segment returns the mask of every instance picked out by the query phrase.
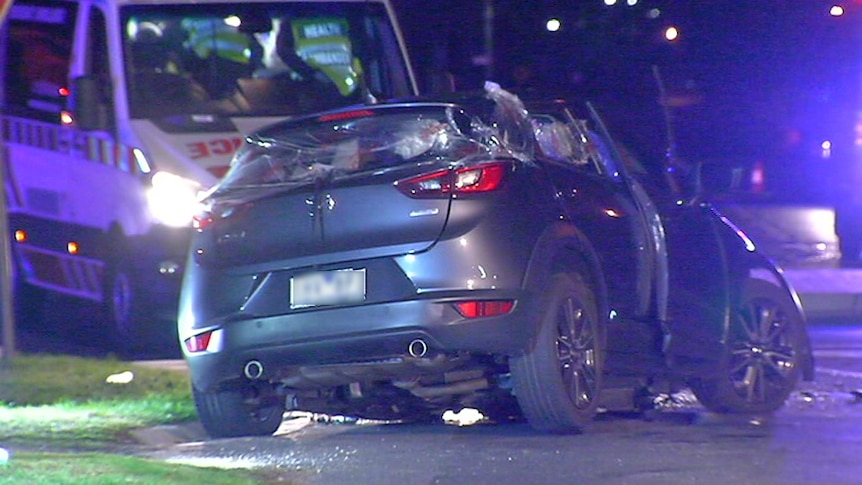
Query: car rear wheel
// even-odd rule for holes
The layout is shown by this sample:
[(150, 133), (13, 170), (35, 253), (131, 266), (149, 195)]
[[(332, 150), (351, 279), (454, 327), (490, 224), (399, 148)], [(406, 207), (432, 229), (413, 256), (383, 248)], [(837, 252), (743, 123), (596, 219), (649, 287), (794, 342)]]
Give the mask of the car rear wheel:
[(516, 397), (525, 417), (531, 426), (539, 430), (560, 433), (580, 432), (583, 426), (594, 417), (601, 393), (604, 352), (604, 332), (600, 322), (594, 294), (577, 274), (561, 274), (553, 275), (538, 316), (539, 331), (534, 346), (523, 354), (511, 357), (510, 364)]
[(781, 407), (800, 380), (802, 354), (804, 343), (804, 324), (792, 300), (781, 288), (764, 281), (752, 279), (745, 284), (741, 303), (733, 316), (718, 377), (694, 380), (691, 384), (692, 390), (700, 402), (709, 410), (720, 413), (770, 413)]
[(218, 438), (249, 436), (265, 436), (273, 434), (279, 427), (283, 420), (284, 406), (274, 402), (274, 395), (263, 392), (263, 389), (252, 386), (247, 386), (208, 392), (204, 392), (193, 388), (193, 395), (199, 417), (204, 428), (211, 437)]

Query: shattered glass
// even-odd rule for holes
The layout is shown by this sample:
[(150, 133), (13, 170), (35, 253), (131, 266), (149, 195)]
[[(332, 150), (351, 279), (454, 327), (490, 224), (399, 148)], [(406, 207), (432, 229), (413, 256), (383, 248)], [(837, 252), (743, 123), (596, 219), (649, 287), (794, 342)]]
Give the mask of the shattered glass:
[(397, 105), (376, 109), (364, 109), (319, 116), (314, 122), (300, 121), (253, 138), (238, 152), (229, 171), (219, 186), (219, 190), (254, 186), (299, 185), (388, 169), (408, 164), (445, 161), (454, 169), (493, 159), (513, 159), (529, 163), (534, 155), (535, 136), (530, 116), (517, 97), (497, 87), (490, 87), (487, 97), (495, 103), (490, 116), (467, 113), (462, 109), (450, 104)]

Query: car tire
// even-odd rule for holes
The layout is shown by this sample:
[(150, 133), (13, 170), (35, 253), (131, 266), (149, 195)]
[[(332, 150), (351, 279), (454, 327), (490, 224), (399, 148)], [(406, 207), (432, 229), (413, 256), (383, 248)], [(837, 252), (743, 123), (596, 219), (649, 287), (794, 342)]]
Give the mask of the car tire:
[(792, 299), (780, 288), (763, 280), (750, 279), (745, 284), (740, 304), (733, 314), (718, 377), (696, 379), (691, 384), (692, 391), (698, 399), (708, 410), (719, 413), (759, 414), (773, 412), (783, 405), (799, 381), (801, 374), (804, 339), (804, 323)]
[(193, 388), (193, 395), (201, 424), (209, 435), (214, 438), (222, 438), (248, 436), (265, 436), (272, 435), (282, 423), (285, 407), (271, 404), (265, 405), (254, 405), (255, 397), (260, 397), (253, 387), (225, 389), (211, 392), (204, 392)]
[(534, 345), (524, 353), (511, 357), (510, 364), (516, 398), (529, 424), (537, 430), (558, 433), (578, 433), (595, 415), (602, 387), (605, 348), (604, 327), (601, 323), (594, 294), (578, 274), (560, 273), (552, 276), (550, 286), (544, 294), (537, 317), (539, 329)]

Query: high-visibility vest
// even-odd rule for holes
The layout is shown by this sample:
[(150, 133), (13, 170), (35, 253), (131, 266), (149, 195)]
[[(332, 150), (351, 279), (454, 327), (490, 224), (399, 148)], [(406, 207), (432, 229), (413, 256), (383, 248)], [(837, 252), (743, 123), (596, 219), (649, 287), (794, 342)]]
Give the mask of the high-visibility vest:
[(343, 96), (347, 96), (354, 92), (358, 87), (359, 80), (358, 65), (353, 56), (348, 24), (345, 19), (332, 17), (296, 18), (290, 22), (293, 35), (296, 54), (307, 64), (313, 68), (322, 72), (333, 81)]
[(185, 19), (182, 24), (188, 33), (188, 39), (184, 44), (204, 60), (212, 55), (241, 64), (246, 64), (250, 62), (251, 52), (250, 39), (244, 34), (220, 20), (206, 19)]

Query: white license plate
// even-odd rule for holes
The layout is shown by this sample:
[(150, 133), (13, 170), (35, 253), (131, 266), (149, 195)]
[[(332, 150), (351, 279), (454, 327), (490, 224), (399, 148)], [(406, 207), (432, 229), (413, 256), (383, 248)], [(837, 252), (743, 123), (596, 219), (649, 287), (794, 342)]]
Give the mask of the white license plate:
[(290, 302), (291, 308), (298, 308), (325, 305), (333, 305), (359, 302), (364, 301), (366, 293), (366, 268), (352, 269), (314, 272), (296, 276), (291, 279), (290, 294)]

